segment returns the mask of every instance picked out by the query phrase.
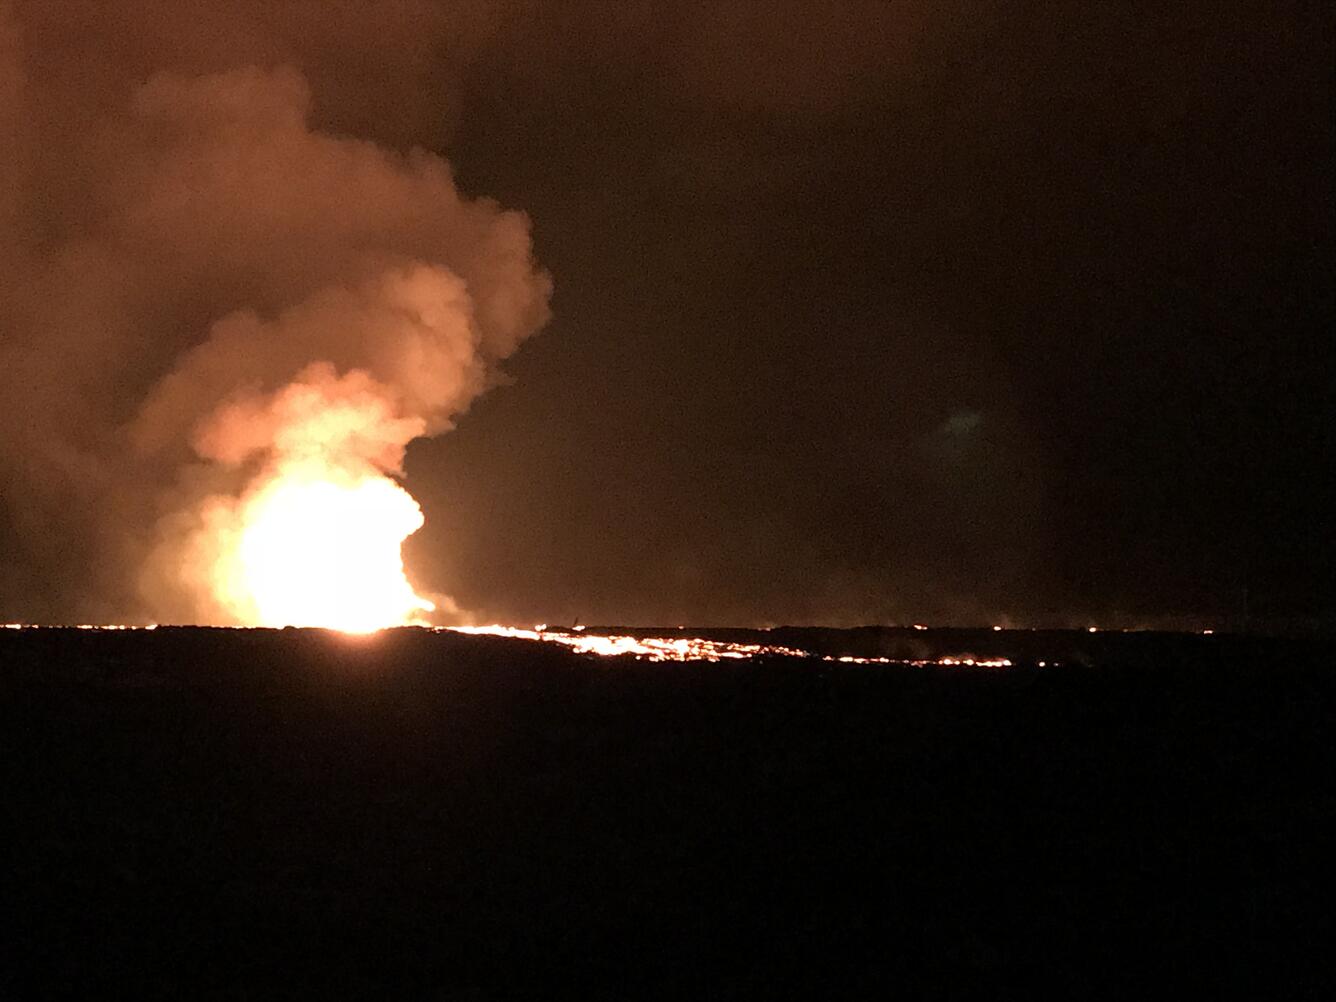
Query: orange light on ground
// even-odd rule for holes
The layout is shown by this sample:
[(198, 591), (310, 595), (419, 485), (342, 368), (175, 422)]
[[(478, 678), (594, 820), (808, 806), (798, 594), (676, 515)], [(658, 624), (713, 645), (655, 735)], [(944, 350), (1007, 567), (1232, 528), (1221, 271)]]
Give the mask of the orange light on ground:
[(748, 644), (689, 637), (637, 637), (629, 635), (603, 635), (580, 632), (550, 631), (491, 625), (481, 626), (450, 627), (450, 631), (464, 634), (507, 637), (546, 642), (564, 646), (578, 654), (606, 657), (630, 656), (640, 660), (681, 662), (692, 661), (720, 662), (760, 657), (810, 658), (844, 664), (1000, 668), (1011, 667), (1013, 662), (1002, 658), (978, 658), (972, 655), (947, 656), (933, 659), (817, 655), (810, 651), (778, 645)]

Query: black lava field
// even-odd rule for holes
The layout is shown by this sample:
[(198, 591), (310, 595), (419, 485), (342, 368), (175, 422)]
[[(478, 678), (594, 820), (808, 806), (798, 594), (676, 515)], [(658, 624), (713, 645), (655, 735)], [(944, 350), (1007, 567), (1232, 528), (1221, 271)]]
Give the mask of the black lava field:
[[(1321, 963), (1336, 933), (1319, 875), (1336, 811), (1331, 641), (1186, 635), (869, 630), (714, 631), (727, 639), (799, 648), (817, 655), (684, 664), (586, 656), (544, 642), (407, 629), (353, 637), (319, 631), (162, 628), (152, 631), (0, 630), (0, 766), (5, 797), (0, 997), (509, 999), (934, 997), (975, 988), (1003, 998), (1046, 986), (1070, 996), (1144, 997), (1171, 984), (1289, 998), (1322, 997)], [(933, 658), (963, 653), (1012, 660), (1008, 668), (831, 662), (819, 656)]]

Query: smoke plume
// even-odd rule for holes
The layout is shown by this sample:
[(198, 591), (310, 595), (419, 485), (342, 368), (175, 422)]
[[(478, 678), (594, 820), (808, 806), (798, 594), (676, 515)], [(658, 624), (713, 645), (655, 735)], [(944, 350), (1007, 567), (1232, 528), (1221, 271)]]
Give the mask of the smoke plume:
[[(7, 618), (232, 622), (241, 614), (200, 581), (225, 526), (252, 499), (262, 473), (318, 459), (347, 477), (401, 473), (405, 446), (416, 437), (440, 433), (497, 379), (497, 365), (546, 322), (551, 282), (532, 260), (528, 219), (491, 201), (461, 196), (444, 159), (420, 149), (393, 148), (312, 125), (319, 113), (305, 65), (319, 62), (251, 30), (239, 4), (235, 25), (211, 14), (219, 42), (176, 50), (126, 25), (103, 27), (128, 39), (119, 63), (108, 44), (84, 66), (59, 49), (106, 13), (95, 5), (59, 5), (65, 14), (0, 1), (0, 275), (0, 459), (6, 475), (0, 538), (0, 596)], [(332, 30), (356, 34), (368, 27), (341, 5), (337, 16), (311, 29), (318, 46), (333, 46)], [(388, 35), (412, 24), (415, 3), (385, 5)], [(171, 5), (121, 5), (155, 26), (172, 22)], [(417, 66), (405, 31), (404, 67)]]

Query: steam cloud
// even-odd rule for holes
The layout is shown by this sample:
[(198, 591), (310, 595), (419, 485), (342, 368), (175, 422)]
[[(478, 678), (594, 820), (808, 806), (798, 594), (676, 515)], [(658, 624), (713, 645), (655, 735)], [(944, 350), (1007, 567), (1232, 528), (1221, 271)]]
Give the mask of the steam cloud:
[(95, 67), (75, 82), (52, 78), (49, 47), (65, 36), (27, 6), (0, 2), (0, 205), (0, 394), (5, 412), (0, 448), (6, 486), (0, 537), (0, 599), (10, 617), (40, 620), (71, 614), (103, 620), (227, 621), (229, 615), (191, 582), (201, 526), (235, 501), (258, 466), (315, 451), (376, 472), (399, 472), (410, 440), (444, 431), (496, 378), (496, 366), (547, 320), (550, 281), (532, 260), (528, 219), (489, 200), (462, 197), (444, 160), (420, 150), (401, 152), (312, 126), (313, 96), (306, 75), (288, 64), (228, 65), (227, 53), (208, 52), (206, 73), (172, 69), (133, 79), (141, 67)]

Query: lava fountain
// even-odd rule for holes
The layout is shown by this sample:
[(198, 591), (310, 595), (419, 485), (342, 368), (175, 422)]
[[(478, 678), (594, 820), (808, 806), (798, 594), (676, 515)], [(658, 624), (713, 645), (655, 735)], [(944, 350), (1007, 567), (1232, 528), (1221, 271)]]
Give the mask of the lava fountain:
[(218, 410), (196, 433), (195, 448), (214, 462), (251, 475), (239, 494), (212, 494), (201, 507), (187, 561), (199, 590), (208, 595), (220, 618), (238, 625), (320, 627), (363, 633), (394, 626), (424, 624), (435, 604), (417, 593), (406, 577), (401, 544), (425, 523), (419, 504), (392, 475), (401, 471), (404, 446), (421, 431), (421, 421), (403, 417), (391, 390), (358, 370), (340, 376), (331, 365), (317, 363), (301, 373), (298, 379), (274, 394), (238, 398)]
[(422, 527), (424, 519), (418, 504), (405, 489), (385, 475), (341, 473), (310, 463), (293, 463), (279, 470), (245, 497), (241, 507), (241, 529), (231, 550), (219, 564), (214, 588), (231, 608), (252, 610), (252, 626), (320, 626), (352, 632), (368, 632), (385, 627), (415, 623), (435, 605), (417, 594), (406, 578), (401, 552), (402, 541)]

